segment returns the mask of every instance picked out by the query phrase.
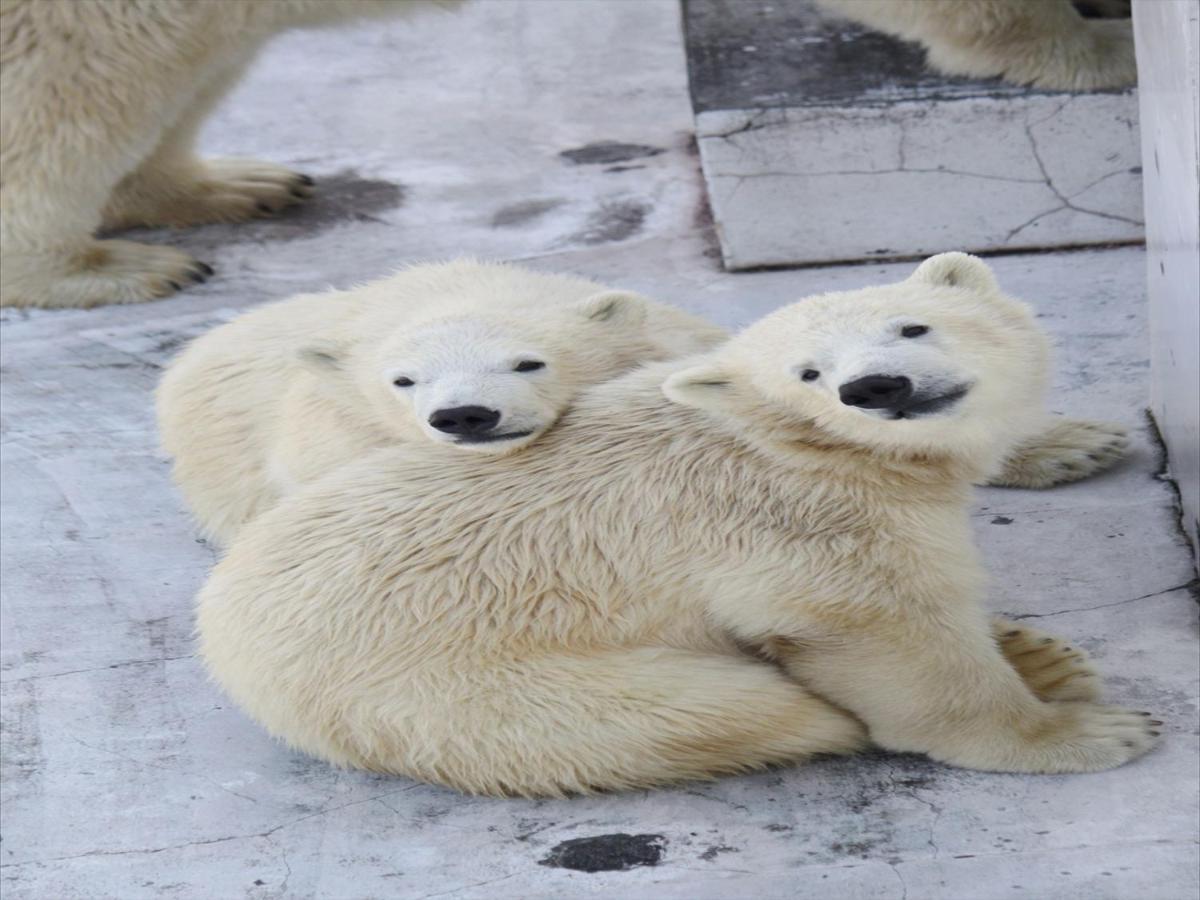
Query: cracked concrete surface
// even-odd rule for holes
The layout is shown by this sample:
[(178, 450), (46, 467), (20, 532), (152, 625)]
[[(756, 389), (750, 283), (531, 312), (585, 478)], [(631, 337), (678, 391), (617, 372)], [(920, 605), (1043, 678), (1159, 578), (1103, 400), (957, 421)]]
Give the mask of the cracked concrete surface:
[[(556, 898), (568, 896), (726, 900), (744, 897), (993, 900), (1023, 897), (1189, 900), (1197, 895), (1197, 615), (1190, 557), (1176, 530), (1172, 492), (1143, 416), (1147, 384), (1143, 254), (1139, 247), (997, 258), (993, 263), (1006, 289), (1033, 302), (1059, 347), (1053, 408), (1059, 413), (1117, 420), (1134, 430), (1133, 457), (1108, 475), (1048, 492), (980, 489), (972, 523), (992, 575), (991, 607), (1070, 637), (1098, 659), (1111, 700), (1151, 710), (1168, 723), (1162, 749), (1115, 772), (1073, 777), (1006, 776), (950, 769), (920, 757), (873, 754), (665, 790), (553, 801), (504, 801), (467, 797), (409, 781), (338, 771), (277, 746), (209, 684), (193, 652), (191, 599), (216, 558), (188, 521), (156, 445), (150, 396), (162, 367), (193, 335), (273, 297), (380, 276), (399, 263), (463, 252), (511, 258), (645, 292), (736, 327), (804, 294), (899, 279), (912, 268), (902, 263), (729, 275), (718, 266), (705, 215), (674, 2), (538, 2), (471, 5), (458, 14), (290, 36), (271, 48), (204, 134), (210, 153), (259, 156), (304, 168), (324, 186), (311, 207), (274, 222), (150, 235), (203, 253), (220, 273), (214, 281), (161, 303), (87, 311), (2, 313), (3, 635), (0, 680), (4, 739), (0, 885), (6, 900), (77, 898)], [(912, 128), (906, 164), (935, 169), (940, 159)], [(1045, 160), (1067, 197), (1087, 184), (1057, 168), (1064, 160)], [(643, 148), (640, 156), (612, 161), (612, 145)], [(597, 210), (615, 210), (603, 243)], [(969, 167), (990, 175), (985, 154)]]
[(698, 140), (725, 263), (729, 268), (918, 256), (952, 244), (975, 251), (1040, 248), (1134, 241), (1142, 238), (1140, 160), (1133, 94), (1063, 95), (1034, 94), (1023, 98), (968, 98), (949, 101), (905, 101), (885, 107), (807, 107), (708, 111), (697, 115)]

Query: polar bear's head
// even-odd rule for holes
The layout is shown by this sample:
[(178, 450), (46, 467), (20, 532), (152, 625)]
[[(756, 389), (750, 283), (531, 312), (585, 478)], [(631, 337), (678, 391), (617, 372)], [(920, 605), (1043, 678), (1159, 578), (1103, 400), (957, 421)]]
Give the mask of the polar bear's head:
[(556, 308), (537, 306), (510, 308), (500, 315), (454, 313), (427, 316), (394, 332), (362, 338), (349, 345), (314, 344), (300, 354), (309, 369), (330, 377), (341, 394), (366, 398), (374, 421), (403, 439), (423, 438), (466, 450), (500, 455), (524, 447), (555, 423), (581, 389), (631, 368), (648, 353), (645, 322), (648, 300), (624, 291), (601, 291), (585, 299)]
[(1028, 432), (1041, 412), (1048, 353), (1046, 342), (1026, 305), (1002, 295), (989, 268), (980, 259), (961, 253), (947, 253), (928, 259), (903, 283), (856, 291), (820, 295), (779, 310), (747, 328), (701, 364), (673, 375), (663, 387), (669, 398), (686, 405), (725, 412), (751, 427), (757, 422), (783, 438), (791, 428), (813, 430), (837, 442), (906, 453), (949, 453), (982, 459)]

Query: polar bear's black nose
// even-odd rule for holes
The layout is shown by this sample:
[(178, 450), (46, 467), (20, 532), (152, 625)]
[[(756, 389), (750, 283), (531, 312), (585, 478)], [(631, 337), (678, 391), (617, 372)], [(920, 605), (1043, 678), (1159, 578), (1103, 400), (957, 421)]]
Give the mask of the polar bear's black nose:
[(866, 409), (879, 409), (899, 406), (911, 396), (913, 391), (912, 384), (909, 378), (902, 376), (869, 375), (839, 386), (839, 395), (843, 404)]
[(479, 406), (463, 406), (436, 410), (429, 418), (429, 424), (434, 428), (448, 434), (474, 435), (486, 432), (494, 428), (500, 420), (502, 414), (498, 411)]

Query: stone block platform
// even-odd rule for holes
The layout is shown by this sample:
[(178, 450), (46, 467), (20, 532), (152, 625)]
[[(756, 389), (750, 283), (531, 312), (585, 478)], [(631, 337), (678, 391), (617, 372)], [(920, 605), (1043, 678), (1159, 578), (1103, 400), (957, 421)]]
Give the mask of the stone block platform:
[(822, 17), (807, 0), (687, 0), (684, 9), (690, 85), (701, 158), (726, 269), (917, 257), (954, 248), (979, 252), (1136, 242), (1142, 239), (1140, 156), (1135, 91), (1066, 93), (1027, 90), (998, 82), (944, 78), (926, 68), (920, 47)]

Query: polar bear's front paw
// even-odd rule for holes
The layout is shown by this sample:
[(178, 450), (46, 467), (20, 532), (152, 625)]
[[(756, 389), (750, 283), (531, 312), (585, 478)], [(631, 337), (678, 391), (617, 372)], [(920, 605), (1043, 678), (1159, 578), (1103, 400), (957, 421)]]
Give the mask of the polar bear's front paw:
[(992, 485), (1038, 489), (1082, 479), (1111, 467), (1126, 455), (1129, 443), (1127, 429), (1115, 424), (1087, 420), (1066, 419), (1056, 422), (1016, 447), (1005, 460), (1001, 472), (990, 481)]
[(1002, 653), (1035, 695), (1046, 701), (1095, 701), (1100, 695), (1100, 679), (1097, 671), (1092, 665), (1086, 653), (1047, 633), (1006, 620), (998, 619), (993, 622), (993, 631)]
[(182, 227), (215, 223), (234, 223), (274, 215), (312, 196), (314, 182), (310, 177), (271, 163), (240, 159), (192, 161), (175, 169), (137, 172), (118, 187), (104, 212), (104, 226), (110, 229), (141, 226)]
[(211, 267), (172, 247), (142, 244), (121, 240), (92, 241), (77, 252), (62, 255), (7, 253), (0, 268), (0, 305), (57, 308), (87, 308), (110, 304), (136, 303), (166, 297), (188, 285), (205, 281), (213, 272)]
[(1144, 754), (1157, 745), (1163, 723), (1149, 713), (1087, 703), (1056, 703), (1051, 726), (1043, 731), (1029, 748), (1031, 755), (1027, 769), (1023, 765), (1020, 770), (1053, 773), (1101, 771), (1119, 766)]

